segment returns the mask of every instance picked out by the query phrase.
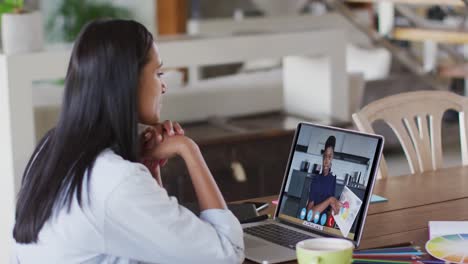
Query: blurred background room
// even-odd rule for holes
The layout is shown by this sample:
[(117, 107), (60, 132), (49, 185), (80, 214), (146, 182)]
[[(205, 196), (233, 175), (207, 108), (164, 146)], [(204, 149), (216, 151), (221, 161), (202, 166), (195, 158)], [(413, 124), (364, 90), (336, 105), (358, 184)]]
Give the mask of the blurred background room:
[[(180, 122), (188, 135), (197, 142), (226, 200), (231, 201), (277, 194), (280, 189), (296, 125), (303, 121), (354, 129), (352, 115), (367, 104), (390, 95), (419, 90), (445, 90), (464, 95), (468, 92), (465, 81), (468, 71), (466, 66), (468, 34), (462, 30), (466, 23), (465, 8), (461, 0), (446, 0), (442, 6), (436, 0), (395, 0), (391, 1), (357, 0), (26, 0), (0, 0), (1, 30), (0, 73), (0, 208), (2, 215), (0, 222), (1, 241), (8, 237), (13, 220), (15, 199), (24, 169), (36, 143), (56, 123), (60, 109), (65, 75), (73, 42), (84, 24), (98, 18), (120, 18), (133, 19), (145, 25), (154, 35), (164, 62), (168, 91), (163, 98), (162, 118)], [(182, 202), (192, 202), (196, 199), (188, 174), (182, 160), (176, 159), (162, 169), (164, 187)], [(412, 172), (398, 139), (389, 126), (379, 120), (373, 129), (386, 137), (384, 154), (392, 177)], [(449, 110), (443, 117), (442, 136), (446, 166), (460, 163), (459, 123), (455, 112)], [(349, 171), (339, 172), (340, 181), (365, 181), (357, 178), (366, 167), (349, 161)], [(0, 250), (0, 264), (9, 257)], [(310, 156), (308, 166), (321, 163)], [(296, 164), (296, 170), (301, 171), (306, 164)]]

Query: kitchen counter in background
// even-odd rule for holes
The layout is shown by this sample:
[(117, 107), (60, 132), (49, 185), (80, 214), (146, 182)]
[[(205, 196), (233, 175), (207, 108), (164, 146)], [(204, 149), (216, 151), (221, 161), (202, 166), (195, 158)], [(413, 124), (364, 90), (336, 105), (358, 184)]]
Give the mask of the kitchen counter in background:
[[(215, 119), (205, 122), (182, 124), (186, 134), (198, 143), (208, 165), (227, 201), (231, 201), (276, 194), (279, 192), (283, 178), (296, 126), (299, 122), (303, 121), (343, 127), (349, 126), (349, 123), (327, 118), (322, 118), (315, 120), (306, 120), (296, 116), (286, 115), (280, 112), (228, 119)], [(176, 158), (168, 163), (162, 170), (163, 180), (164, 185), (171, 195), (176, 195), (181, 202), (192, 202), (197, 200), (185, 165), (180, 158)]]

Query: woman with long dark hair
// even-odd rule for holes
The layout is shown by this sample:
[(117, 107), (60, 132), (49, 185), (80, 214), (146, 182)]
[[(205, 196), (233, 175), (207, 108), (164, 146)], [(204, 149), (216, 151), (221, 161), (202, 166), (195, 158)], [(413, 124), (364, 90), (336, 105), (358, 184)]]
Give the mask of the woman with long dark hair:
[[(65, 90), (60, 118), (55, 128), (49, 131), (38, 144), (25, 170), (16, 208), (16, 222), (13, 230), (15, 258), (20, 264), (39, 263), (237, 263), (244, 259), (242, 230), (238, 221), (226, 207), (225, 202), (196, 144), (184, 134), (179, 124), (168, 121), (160, 122), (161, 95), (167, 90), (164, 82), (160, 79), (162, 62), (152, 36), (142, 25), (134, 21), (118, 20), (100, 20), (88, 24), (81, 32), (74, 45), (65, 81)], [(186, 164), (202, 211), (199, 218), (177, 203), (176, 199), (168, 196), (161, 183), (159, 165), (175, 155), (182, 157)], [(138, 134), (138, 123), (151, 126), (142, 136)]]

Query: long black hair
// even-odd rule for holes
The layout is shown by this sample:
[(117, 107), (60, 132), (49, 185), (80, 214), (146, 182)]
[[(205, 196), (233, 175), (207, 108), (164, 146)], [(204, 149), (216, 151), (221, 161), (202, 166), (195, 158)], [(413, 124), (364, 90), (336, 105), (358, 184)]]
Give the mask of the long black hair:
[(49, 131), (37, 146), (27, 165), (24, 173), (16, 207), (16, 221), (12, 235), (18, 243), (36, 243), (42, 227), (52, 214), (55, 208), (67, 206), (69, 211), (74, 195), (82, 207), (82, 190), (85, 177), (90, 177), (95, 158), (106, 148), (110, 148), (126, 160), (137, 161), (139, 157), (137, 99), (139, 79), (142, 68), (149, 61), (153, 38), (150, 32), (143, 26), (137, 22), (125, 20), (99, 20), (90, 23), (83, 29), (74, 44), (65, 80), (65, 91), (59, 120), (56, 127)]

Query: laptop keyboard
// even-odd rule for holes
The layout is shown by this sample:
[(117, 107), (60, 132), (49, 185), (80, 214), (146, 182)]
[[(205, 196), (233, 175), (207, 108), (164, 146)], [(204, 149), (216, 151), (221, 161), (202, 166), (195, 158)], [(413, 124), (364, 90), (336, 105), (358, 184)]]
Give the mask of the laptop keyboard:
[(244, 227), (244, 232), (251, 235), (264, 239), (268, 241), (291, 249), (295, 249), (296, 244), (301, 241), (307, 239), (312, 238), (312, 236), (307, 235), (279, 225), (273, 224), (264, 224), (266, 225), (261, 225), (245, 228)]

